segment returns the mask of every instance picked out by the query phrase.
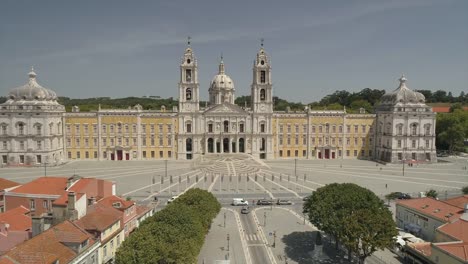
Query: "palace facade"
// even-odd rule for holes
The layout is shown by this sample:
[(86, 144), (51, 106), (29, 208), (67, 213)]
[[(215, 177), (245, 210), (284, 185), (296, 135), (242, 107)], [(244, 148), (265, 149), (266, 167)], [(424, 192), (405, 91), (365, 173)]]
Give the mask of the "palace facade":
[(217, 73), (209, 84), (209, 104), (201, 108), (200, 103), (197, 60), (189, 42), (180, 63), (179, 96), (179, 106), (172, 109), (144, 110), (139, 104), (130, 109), (121, 110), (99, 109), (93, 112), (80, 112), (78, 107), (73, 107), (72, 112), (65, 112), (65, 108), (57, 102), (57, 95), (52, 90), (44, 88), (37, 83), (34, 70), (29, 73), (29, 82), (25, 85), (11, 90), (5, 103), (0, 105), (0, 160), (3, 165), (24, 165), (57, 164), (72, 160), (142, 160), (165, 159), (194, 159), (212, 153), (246, 153), (261, 159), (283, 159), (290, 158), (313, 159), (369, 159), (387, 162), (415, 161), (420, 162), (436, 162), (435, 135), (435, 114), (427, 104), (423, 95), (406, 87), (406, 78), (402, 77), (398, 88), (382, 97), (381, 103), (376, 109), (376, 114), (369, 114), (361, 110), (359, 114), (348, 114), (345, 108), (341, 111), (313, 111), (307, 107), (302, 111), (273, 111), (273, 86), (270, 59), (262, 45), (256, 56), (252, 69), (251, 100), (250, 107), (241, 107), (235, 104), (235, 83), (227, 73), (222, 57)]

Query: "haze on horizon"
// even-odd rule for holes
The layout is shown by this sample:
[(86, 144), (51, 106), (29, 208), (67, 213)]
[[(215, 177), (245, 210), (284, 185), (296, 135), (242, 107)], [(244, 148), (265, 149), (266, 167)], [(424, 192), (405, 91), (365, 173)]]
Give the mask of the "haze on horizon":
[(327, 1), (266, 1), (243, 2), (197, 1), (140, 1), (136, 4), (128, 1), (80, 1), (66, 2), (45, 0), (40, 2), (16, 1), (3, 1), (0, 14), (0, 96), (6, 96), (9, 90), (27, 82), (27, 74), (33, 65), (40, 84), (57, 92), (59, 96), (78, 98), (107, 96), (114, 97), (156, 95), (178, 98), (179, 62), (186, 46), (187, 36), (192, 36), (192, 46), (198, 59), (200, 87), (202, 100), (206, 100), (210, 80), (217, 72), (219, 57), (223, 53), (227, 73), (235, 82), (236, 96), (249, 95), (252, 76), (252, 62), (259, 48), (261, 38), (265, 38), (265, 48), (271, 58), (273, 68), (272, 75), (275, 95), (292, 101), (313, 102), (337, 90), (358, 91), (365, 88), (392, 90), (397, 87), (399, 76), (403, 73), (408, 77), (408, 87), (413, 89), (444, 90), (458, 96), (462, 90), (468, 92), (468, 1), (463, 0)]

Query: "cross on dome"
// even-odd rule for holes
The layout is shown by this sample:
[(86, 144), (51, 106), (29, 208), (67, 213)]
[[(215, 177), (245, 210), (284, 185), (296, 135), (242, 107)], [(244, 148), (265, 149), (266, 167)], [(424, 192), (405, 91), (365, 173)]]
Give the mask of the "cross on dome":
[(224, 64), (223, 59), (223, 53), (221, 53), (221, 60), (219, 66), (219, 74), (225, 74)]

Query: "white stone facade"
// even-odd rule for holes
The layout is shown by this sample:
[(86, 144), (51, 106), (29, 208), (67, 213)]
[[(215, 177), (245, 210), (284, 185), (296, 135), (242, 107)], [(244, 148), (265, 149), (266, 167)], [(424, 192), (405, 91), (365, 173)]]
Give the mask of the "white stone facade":
[(432, 112), (432, 108), (426, 105), (424, 96), (420, 93), (410, 90), (406, 85), (406, 79), (403, 75), (400, 79), (400, 84), (398, 88), (392, 92), (386, 94), (381, 98), (381, 103), (376, 110), (377, 118), (376, 122), (377, 126), (377, 132), (376, 159), (386, 162), (413, 162), (424, 161), (435, 162), (437, 159), (436, 154), (435, 139), (436, 113)]
[(54, 92), (39, 85), (36, 80), (36, 73), (32, 70), (29, 74), (29, 82), (25, 85), (14, 89), (9, 93), (7, 101), (0, 106), (0, 163), (11, 165), (35, 165), (47, 163), (52, 165), (64, 162), (63, 121), (63, 114), (65, 111), (65, 107), (57, 103), (57, 97)]
[(251, 96), (253, 109), (245, 109), (234, 104), (235, 96), (235, 89), (233, 80), (226, 74), (224, 62), (222, 58), (219, 67), (219, 71), (210, 83), (209, 92), (209, 99), (210, 105), (205, 109), (199, 110), (199, 97), (198, 70), (193, 52), (189, 45), (186, 50), (180, 66), (179, 101), (180, 111), (178, 115), (179, 124), (178, 145), (178, 159), (192, 159), (208, 153), (248, 153), (260, 158), (265, 159), (273, 157), (272, 126), (273, 103), (272, 98), (272, 86), (269, 61), (267, 55), (262, 47), (257, 55), (253, 68), (252, 92)]

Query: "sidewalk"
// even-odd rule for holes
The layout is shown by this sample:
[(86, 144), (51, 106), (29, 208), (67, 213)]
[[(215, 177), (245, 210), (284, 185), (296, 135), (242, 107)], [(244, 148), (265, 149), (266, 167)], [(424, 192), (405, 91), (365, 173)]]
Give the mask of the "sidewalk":
[[(223, 208), (214, 220), (210, 230), (205, 239), (205, 242), (198, 257), (198, 264), (211, 264), (216, 263), (216, 260), (230, 260), (230, 264), (245, 264), (246, 262), (240, 238), (240, 236), (234, 213)], [(224, 227), (224, 214), (226, 214), (226, 227)], [(229, 252), (227, 247), (228, 243), (227, 236), (229, 233)]]

